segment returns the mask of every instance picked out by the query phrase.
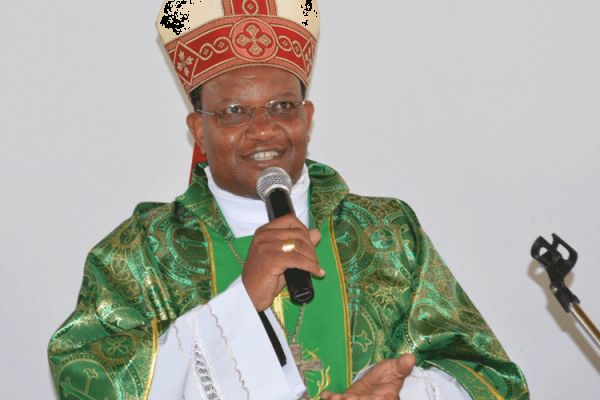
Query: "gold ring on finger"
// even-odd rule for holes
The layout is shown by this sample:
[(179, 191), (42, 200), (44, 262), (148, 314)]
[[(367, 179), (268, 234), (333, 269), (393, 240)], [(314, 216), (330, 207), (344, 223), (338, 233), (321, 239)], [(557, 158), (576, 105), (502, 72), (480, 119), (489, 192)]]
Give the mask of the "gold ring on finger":
[(281, 250), (285, 253), (293, 252), (295, 249), (296, 248), (294, 239), (288, 239), (284, 241)]

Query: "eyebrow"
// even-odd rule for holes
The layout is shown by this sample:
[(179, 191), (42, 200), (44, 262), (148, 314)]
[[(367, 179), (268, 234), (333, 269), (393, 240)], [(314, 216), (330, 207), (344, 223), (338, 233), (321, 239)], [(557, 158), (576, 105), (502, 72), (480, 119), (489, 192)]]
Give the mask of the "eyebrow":
[(282, 92), (278, 93), (274, 96), (275, 98), (280, 97), (284, 97), (288, 96), (292, 97), (296, 94), (290, 91), (286, 91), (288, 92)]
[[(224, 97), (220, 99), (219, 98), (218, 103), (235, 104), (242, 104), (239, 100), (238, 98), (228, 97)], [(296, 94), (290, 91), (286, 91), (288, 92), (280, 92), (274, 95), (272, 99), (270, 100), (272, 100), (283, 97), (294, 97), (295, 95)]]

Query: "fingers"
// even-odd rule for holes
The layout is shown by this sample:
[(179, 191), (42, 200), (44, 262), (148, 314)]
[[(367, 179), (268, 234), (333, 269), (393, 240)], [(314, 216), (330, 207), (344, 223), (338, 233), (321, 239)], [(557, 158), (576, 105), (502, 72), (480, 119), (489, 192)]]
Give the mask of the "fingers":
[(398, 399), (398, 395), (403, 385), (405, 378), (409, 376), (416, 361), (415, 356), (411, 354), (405, 354), (396, 359), (391, 359), (382, 361), (373, 366), (365, 375), (353, 383), (347, 391), (341, 394), (337, 394), (327, 391), (321, 394), (321, 399), (326, 400), (389, 400)]
[[(367, 395), (361, 396), (350, 394), (345, 393), (341, 394), (331, 393), (333, 392), (326, 391), (321, 394), (320, 397), (321, 400), (385, 400), (380, 396), (376, 395), (372, 396), (373, 395)], [(396, 394), (396, 398), (398, 397)]]
[(404, 378), (410, 375), (411, 371), (415, 364), (416, 360), (415, 356), (413, 354), (407, 353), (395, 359), (390, 359), (383, 362), (382, 368), (385, 368), (389, 370), (389, 372), (397, 378)]
[(283, 252), (283, 244), (289, 241), (294, 241), (294, 249), (288, 252), (298, 251), (299, 252), (304, 252), (308, 250), (309, 253), (315, 253), (315, 246), (308, 233), (297, 228), (289, 228), (287, 229), (278, 229), (272, 230), (268, 229), (255, 233), (253, 240), (253, 245), (265, 245), (273, 248), (274, 251)]
[(309, 231), (306, 227), (294, 214), (290, 214), (277, 218), (264, 225), (257, 230), (267, 227), (271, 229), (283, 229), (295, 227), (304, 229), (305, 231)]
[(311, 241), (315, 246), (319, 243), (321, 239), (321, 235), (319, 231), (315, 229), (311, 229), (309, 232), (309, 236)]
[(311, 241), (314, 245), (318, 244), (321, 238), (321, 235), (319, 231), (315, 229), (308, 229), (295, 215), (289, 214), (282, 217), (276, 219), (266, 224), (259, 228), (256, 232), (258, 233), (262, 231), (269, 230), (280, 230), (284, 231), (295, 228), (309, 235)]
[(398, 358), (385, 360), (374, 366), (367, 374), (367, 375), (372, 373), (372, 378), (381, 381), (379, 382), (388, 381), (401, 381), (408, 376), (409, 376), (416, 361), (415, 356), (409, 353), (403, 355)]
[(397, 374), (403, 377), (407, 377), (411, 372), (416, 362), (416, 357), (412, 354), (408, 353), (401, 356), (401, 357), (392, 360)]
[(390, 359), (381, 361), (372, 367), (365, 375), (355, 382), (351, 386), (347, 393), (357, 394), (362, 395), (371, 393), (380, 395), (383, 400), (389, 395), (397, 396), (404, 383), (405, 378), (409, 375), (415, 363), (415, 357), (411, 354), (406, 354), (396, 359)]
[(323, 400), (356, 400), (359, 398), (353, 395), (339, 394), (338, 394), (327, 391), (321, 394), (320, 397)]
[[(253, 245), (265, 246), (270, 251), (286, 254), (297, 253), (303, 254), (307, 258), (316, 259), (316, 246), (320, 240), (320, 233), (315, 230), (305, 232), (295, 228), (289, 228), (291, 229), (266, 230), (256, 234), (253, 240)], [(289, 241), (293, 241), (293, 249), (284, 252), (283, 245)]]
[[(316, 255), (315, 246), (320, 242), (321, 234), (316, 230), (308, 230), (294, 215), (287, 215), (273, 221), (268, 224), (264, 225), (257, 230), (253, 239), (252, 247), (260, 248), (263, 257), (268, 254), (272, 264), (280, 267), (280, 273), (289, 268), (297, 268), (307, 271), (316, 276), (321, 277), (324, 275), (324, 271), (319, 267)], [(292, 250), (284, 252), (283, 247), (284, 243), (293, 241), (294, 245)]]
[(286, 269), (293, 268), (301, 269), (308, 272), (318, 277), (321, 277), (325, 275), (325, 271), (321, 269), (315, 254), (305, 254), (298, 250), (298, 248), (292, 252), (286, 253), (281, 252), (272, 258), (273, 266), (278, 268), (281, 275)]
[[(270, 306), (275, 296), (282, 290), (284, 281), (283, 274), (288, 268), (295, 268), (306, 271), (317, 277), (325, 276), (325, 271), (320, 268), (315, 248), (320, 239), (320, 233), (315, 230), (309, 230), (294, 215), (286, 215), (260, 227), (255, 233), (242, 272), (242, 281), (256, 309), (262, 311)], [(287, 247), (285, 252), (283, 245), (290, 241), (294, 244), (291, 248)]]
[[(256, 237), (252, 245), (260, 249), (261, 260), (269, 259), (268, 265), (278, 270), (281, 275), (286, 268), (298, 268), (307, 271), (316, 276), (320, 277), (324, 275), (324, 271), (319, 266), (314, 244), (306, 237), (301, 235), (296, 235), (291, 231), (287, 231), (287, 236), (275, 235), (268, 235), (264, 237)], [(284, 252), (283, 248), (283, 244), (290, 239), (294, 241), (294, 246), (292, 250)]]

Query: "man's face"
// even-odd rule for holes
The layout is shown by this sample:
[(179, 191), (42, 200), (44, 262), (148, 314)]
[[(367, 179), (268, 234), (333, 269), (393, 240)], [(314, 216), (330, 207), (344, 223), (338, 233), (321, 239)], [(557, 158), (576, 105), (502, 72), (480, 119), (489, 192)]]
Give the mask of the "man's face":
[[(285, 169), (295, 183), (299, 178), (306, 158), (310, 126), (314, 109), (311, 103), (307, 103), (301, 110), (297, 117), (290, 119), (269, 118), (265, 107), (256, 110), (252, 119), (247, 123), (237, 126), (228, 126), (219, 123), (217, 116), (211, 116), (198, 113), (193, 113), (188, 116), (188, 125), (199, 147), (207, 156), (211, 171), (216, 183), (223, 189), (242, 196), (257, 198), (256, 181), (261, 171), (267, 167), (276, 166)], [(272, 100), (296, 102), (302, 101), (300, 81), (291, 73), (277, 68), (262, 66), (245, 67), (225, 73), (206, 82), (202, 89), (202, 109), (211, 112), (220, 111), (233, 104), (242, 105), (246, 107), (262, 107)]]

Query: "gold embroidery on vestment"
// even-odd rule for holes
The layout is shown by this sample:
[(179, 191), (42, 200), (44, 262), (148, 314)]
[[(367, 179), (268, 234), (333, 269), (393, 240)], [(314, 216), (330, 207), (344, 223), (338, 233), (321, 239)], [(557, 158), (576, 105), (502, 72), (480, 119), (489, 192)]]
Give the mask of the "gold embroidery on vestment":
[(350, 324), (348, 312), (348, 303), (345, 280), (340, 258), (335, 238), (333, 219), (333, 215), (329, 216), (330, 237), (340, 283), (340, 287), (343, 300), (344, 320), (345, 337), (346, 341), (346, 357), (347, 379), (347, 388), (352, 384), (352, 364), (351, 351), (350, 328)]
[(142, 399), (146, 400), (148, 399), (155, 371), (156, 359), (158, 351), (158, 325), (156, 319), (151, 319), (152, 341), (152, 358), (151, 367), (147, 383), (145, 392)]
[(217, 289), (216, 268), (214, 260), (214, 253), (212, 240), (205, 225), (201, 221), (199, 224), (208, 245), (208, 252), (210, 261), (211, 277), (212, 284), (211, 289), (213, 297), (217, 295), (218, 293)]

